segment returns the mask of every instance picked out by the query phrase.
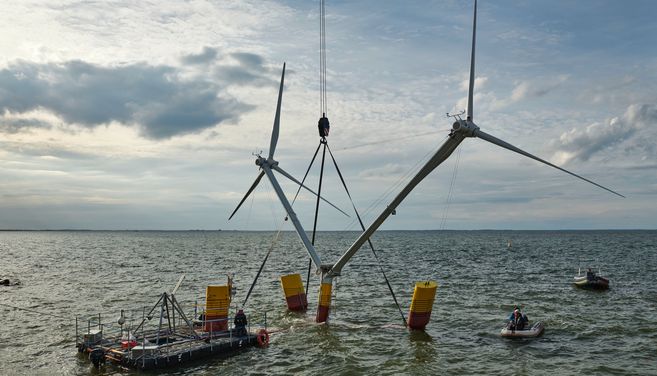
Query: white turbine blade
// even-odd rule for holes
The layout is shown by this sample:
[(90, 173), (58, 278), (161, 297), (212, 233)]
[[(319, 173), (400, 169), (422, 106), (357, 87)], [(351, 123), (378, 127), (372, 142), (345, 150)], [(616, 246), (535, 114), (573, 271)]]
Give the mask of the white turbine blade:
[(475, 0), (474, 7), (473, 27), (472, 38), (471, 62), (470, 67), (469, 87), (468, 96), (467, 120), (474, 121), (473, 114), (473, 96), (475, 76), (475, 52), (476, 30), (477, 2), (477, 0)]
[[(274, 170), (275, 170), (280, 173), (284, 176), (297, 184), (313, 194), (313, 195), (318, 196), (318, 194), (306, 186), (304, 185), (292, 176), (277, 165), (270, 167)], [(320, 196), (319, 197), (320, 199), (336, 209), (337, 210), (345, 215), (345, 216), (350, 217), (349, 215), (338, 207), (327, 200)]]
[(624, 196), (612, 190), (592, 181), (574, 173), (553, 164), (533, 155), (522, 150), (510, 144), (484, 132), (480, 130), (476, 130), (474, 133), (475, 136), (482, 139), (494, 144), (530, 158), (550, 166), (583, 180), (607, 191), (624, 198)]
[(264, 171), (260, 171), (260, 172), (254, 182), (245, 195), (236, 208), (232, 213), (229, 218), (229, 221), (233, 217), (238, 210), (247, 198), (256, 187), (259, 183), (261, 179), (264, 175)]
[(285, 68), (286, 64), (284, 63), (279, 90), (277, 106), (276, 111), (272, 133), (269, 151), (269, 159), (273, 159), (274, 154), (278, 139), (279, 135), (280, 119), (281, 106), (284, 83)]

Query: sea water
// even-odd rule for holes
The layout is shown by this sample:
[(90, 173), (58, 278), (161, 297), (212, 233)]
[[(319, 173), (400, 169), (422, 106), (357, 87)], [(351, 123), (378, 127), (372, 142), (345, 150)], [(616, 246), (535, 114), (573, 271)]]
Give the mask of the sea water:
[[(363, 247), (337, 280), (329, 325), (314, 324), (319, 276), (311, 272), (308, 314), (288, 313), (278, 276), (301, 272), (305, 283), (308, 258), (295, 233), (284, 232), (277, 241), (272, 232), (134, 232), (56, 231), (34, 232), (0, 232), (0, 276), (21, 282), (19, 286), (0, 286), (0, 375), (109, 375), (138, 373), (107, 365), (97, 371), (75, 348), (75, 316), (102, 314), (103, 321), (115, 322), (122, 308), (131, 314), (128, 325), (139, 319), (145, 307), (152, 308), (162, 292), (171, 291), (182, 274), (187, 275), (175, 297), (187, 308), (203, 301), (206, 284), (225, 284), (227, 274), (233, 275), (237, 290), (234, 304), (241, 306), (266, 253), (273, 250), (244, 309), (254, 321), (263, 322), (265, 311), (271, 339), (269, 348), (253, 348), (229, 359), (213, 359), (154, 373), (178, 375), (318, 375), (472, 375), (597, 374), (657, 375), (657, 231), (380, 231), (372, 238), (381, 264), (407, 316), (415, 281), (431, 279), (439, 283), (431, 320), (424, 332), (407, 331), (370, 248)], [(541, 320), (546, 326), (544, 335), (536, 339), (504, 339), (498, 335), (515, 303), (522, 306), (532, 322)], [(334, 262), (354, 240), (358, 233), (319, 232), (316, 244), (324, 263)], [(585, 291), (571, 286), (578, 267), (593, 267), (611, 280), (609, 291)]]

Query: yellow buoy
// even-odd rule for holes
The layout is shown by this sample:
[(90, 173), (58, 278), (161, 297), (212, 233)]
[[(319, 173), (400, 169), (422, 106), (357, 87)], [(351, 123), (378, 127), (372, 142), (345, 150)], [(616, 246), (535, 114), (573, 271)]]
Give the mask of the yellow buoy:
[(308, 305), (307, 298), (303, 285), (302, 279), (300, 274), (292, 274), (288, 275), (280, 276), (281, 283), (287, 304), (289, 310), (296, 311), (305, 311)]
[(416, 283), (410, 309), (408, 324), (409, 328), (419, 330), (423, 330), (427, 324), (429, 322), (435, 297), (436, 290), (438, 286), (436, 282), (432, 281), (422, 281)]
[(330, 283), (323, 282), (320, 287), (319, 302), (316, 318), (316, 322), (321, 323), (326, 322), (328, 319), (330, 306), (331, 302), (332, 286), (332, 282)]

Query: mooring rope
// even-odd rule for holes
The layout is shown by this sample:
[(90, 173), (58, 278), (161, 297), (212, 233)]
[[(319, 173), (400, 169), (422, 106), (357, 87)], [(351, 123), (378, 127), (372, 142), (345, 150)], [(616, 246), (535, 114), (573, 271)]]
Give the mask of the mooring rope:
[[(252, 283), (242, 304), (242, 307), (245, 307), (251, 294), (268, 259), (279, 240), (281, 232), (282, 232), (283, 222), (280, 221), (278, 222), (275, 221), (275, 226), (277, 229), (276, 233), (270, 244), (268, 251), (260, 266), (258, 271)], [(272, 192), (271, 191), (273, 188), (269, 190), (270, 201), (270, 207), (272, 211), (272, 218), (275, 218), (273, 204)]]
[(267, 261), (270, 255), (278, 241), (282, 230), (280, 227), (271, 243), (268, 251), (260, 266), (260, 267), (252, 283), (242, 304), (242, 307), (245, 307), (248, 300)]

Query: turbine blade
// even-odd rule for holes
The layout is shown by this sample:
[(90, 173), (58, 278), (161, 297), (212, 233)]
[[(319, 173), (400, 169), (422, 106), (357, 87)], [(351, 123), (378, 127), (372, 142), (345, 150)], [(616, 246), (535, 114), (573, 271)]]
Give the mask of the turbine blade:
[(475, 53), (476, 31), (477, 9), (477, 0), (475, 0), (474, 5), (473, 27), (472, 38), (472, 47), (471, 54), (470, 71), (469, 84), (468, 99), (467, 120), (474, 121), (473, 114), (473, 97), (475, 74)]
[[(313, 194), (313, 195), (318, 196), (318, 194), (300, 182), (292, 176), (277, 165), (270, 167), (274, 170), (275, 170), (280, 173), (284, 176), (297, 184)], [(328, 204), (343, 214), (348, 217), (350, 217), (347, 213), (332, 203), (320, 196), (320, 199)]]
[(482, 139), (494, 144), (530, 158), (555, 168), (578, 178), (614, 194), (624, 198), (625, 196), (590, 180), (544, 160), (520, 149), (506, 142), (484, 132), (480, 130), (476, 130), (474, 133), (475, 136)]
[(262, 177), (264, 176), (265, 172), (261, 170), (254, 182), (245, 195), (236, 208), (232, 213), (229, 218), (229, 220), (232, 219), (232, 218), (244, 202), (259, 183)]
[(269, 151), (269, 159), (273, 159), (274, 154), (278, 139), (279, 135), (280, 119), (281, 106), (284, 83), (285, 68), (286, 64), (284, 63), (281, 79), (278, 97), (277, 105), (274, 122), (271, 138), (270, 146)]

